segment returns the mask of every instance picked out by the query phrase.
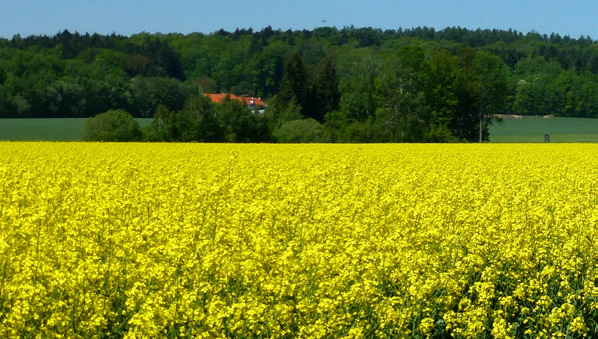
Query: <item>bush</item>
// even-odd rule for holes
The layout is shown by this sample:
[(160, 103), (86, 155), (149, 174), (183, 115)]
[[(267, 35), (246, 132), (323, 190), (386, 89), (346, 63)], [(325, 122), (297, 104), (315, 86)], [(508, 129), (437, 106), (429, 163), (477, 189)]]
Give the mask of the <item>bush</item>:
[(97, 116), (88, 118), (85, 122), (83, 130), (83, 140), (88, 141), (115, 141), (119, 142), (130, 141), (138, 141), (142, 138), (142, 133), (138, 123), (129, 113), (123, 110), (111, 110), (107, 112), (99, 114)]
[(323, 142), (323, 134), (324, 130), (322, 125), (313, 119), (308, 119), (304, 120), (294, 120), (285, 122), (273, 132), (276, 141), (286, 143), (296, 143), (319, 142)]

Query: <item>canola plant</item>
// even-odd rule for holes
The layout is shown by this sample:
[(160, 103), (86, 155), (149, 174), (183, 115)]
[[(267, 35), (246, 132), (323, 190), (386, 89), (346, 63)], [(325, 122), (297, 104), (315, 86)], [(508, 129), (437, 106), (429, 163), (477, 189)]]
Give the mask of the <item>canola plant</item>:
[(317, 338), (350, 337), (390, 338), (413, 337), (497, 338), (544, 337), (580, 338), (598, 336), (598, 187), (598, 146), (577, 144), (495, 145), (297, 145), (34, 143), (0, 143), (0, 337), (154, 338), (159, 337)]

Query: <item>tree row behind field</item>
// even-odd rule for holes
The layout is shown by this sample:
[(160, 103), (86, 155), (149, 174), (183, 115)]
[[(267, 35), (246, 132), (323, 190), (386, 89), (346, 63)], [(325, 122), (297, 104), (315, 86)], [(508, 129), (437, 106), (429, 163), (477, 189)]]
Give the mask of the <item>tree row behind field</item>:
[[(587, 117), (598, 117), (598, 45), (589, 37), (572, 38), (555, 34), (549, 36), (531, 32), (525, 34), (512, 30), (471, 30), (455, 27), (438, 31), (424, 27), (383, 31), (378, 29), (346, 27), (342, 29), (323, 27), (308, 31), (280, 31), (267, 27), (258, 32), (248, 29), (208, 34), (138, 34), (130, 37), (81, 34), (64, 31), (52, 37), (34, 36), (0, 40), (0, 118), (57, 117), (89, 117), (112, 110), (123, 110), (135, 117), (156, 117), (153, 133), (148, 134), (151, 140), (272, 141), (331, 141), (354, 142), (417, 141), (476, 141), (488, 138), (488, 124), (493, 113)], [(204, 104), (203, 93), (227, 93), (264, 99), (269, 104), (264, 114), (239, 109), (234, 103)], [(193, 105), (204, 107), (205, 116), (189, 114)]]

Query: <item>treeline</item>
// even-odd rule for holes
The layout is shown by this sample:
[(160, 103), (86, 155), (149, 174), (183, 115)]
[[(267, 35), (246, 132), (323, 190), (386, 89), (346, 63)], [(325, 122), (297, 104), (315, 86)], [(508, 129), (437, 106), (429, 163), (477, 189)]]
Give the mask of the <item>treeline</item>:
[(188, 142), (272, 142), (277, 140), (272, 138), (266, 119), (264, 115), (253, 112), (241, 103), (228, 97), (220, 103), (216, 104), (204, 96), (200, 95), (189, 98), (180, 111), (172, 111), (162, 104), (157, 107), (152, 124), (142, 129), (131, 114), (123, 110), (113, 110), (88, 118), (84, 126), (83, 135), (83, 140), (90, 141), (148, 141), (153, 142), (160, 141), (173, 142), (177, 141)]
[[(202, 93), (227, 93), (265, 98), (269, 105), (263, 117), (250, 115), (257, 126), (249, 137), (232, 137), (243, 133), (226, 124), (222, 114), (215, 120), (222, 131), (215, 130), (219, 141), (294, 140), (361, 142), (390, 141), (446, 141), (487, 139), (487, 125), (492, 114), (499, 113), (589, 117), (598, 117), (598, 45), (589, 37), (573, 38), (556, 34), (542, 35), (536, 32), (523, 33), (512, 30), (472, 30), (456, 27), (437, 31), (426, 27), (392, 30), (347, 27), (340, 29), (329, 27), (298, 31), (281, 31), (268, 27), (258, 31), (243, 29), (230, 32), (221, 30), (211, 34), (138, 34), (128, 37), (116, 35), (81, 34), (64, 31), (54, 36), (35, 36), (0, 39), (0, 118), (61, 117), (89, 117), (111, 110), (123, 109), (136, 117), (168, 117), (172, 123), (164, 125), (151, 137), (158, 140), (205, 140), (196, 133), (181, 131), (184, 112), (188, 112), (192, 101), (202, 100)], [(211, 105), (215, 118), (218, 105)]]

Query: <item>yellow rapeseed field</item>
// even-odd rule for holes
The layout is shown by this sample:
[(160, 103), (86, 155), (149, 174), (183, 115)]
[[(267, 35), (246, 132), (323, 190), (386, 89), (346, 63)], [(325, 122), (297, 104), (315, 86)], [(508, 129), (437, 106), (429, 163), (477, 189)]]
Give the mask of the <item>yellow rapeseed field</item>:
[(496, 338), (529, 337), (590, 337), (598, 335), (598, 145), (285, 145), (22, 143), (0, 143), (0, 338), (22, 337), (139, 338), (169, 337), (304, 338), (366, 337), (389, 338), (416, 337)]

